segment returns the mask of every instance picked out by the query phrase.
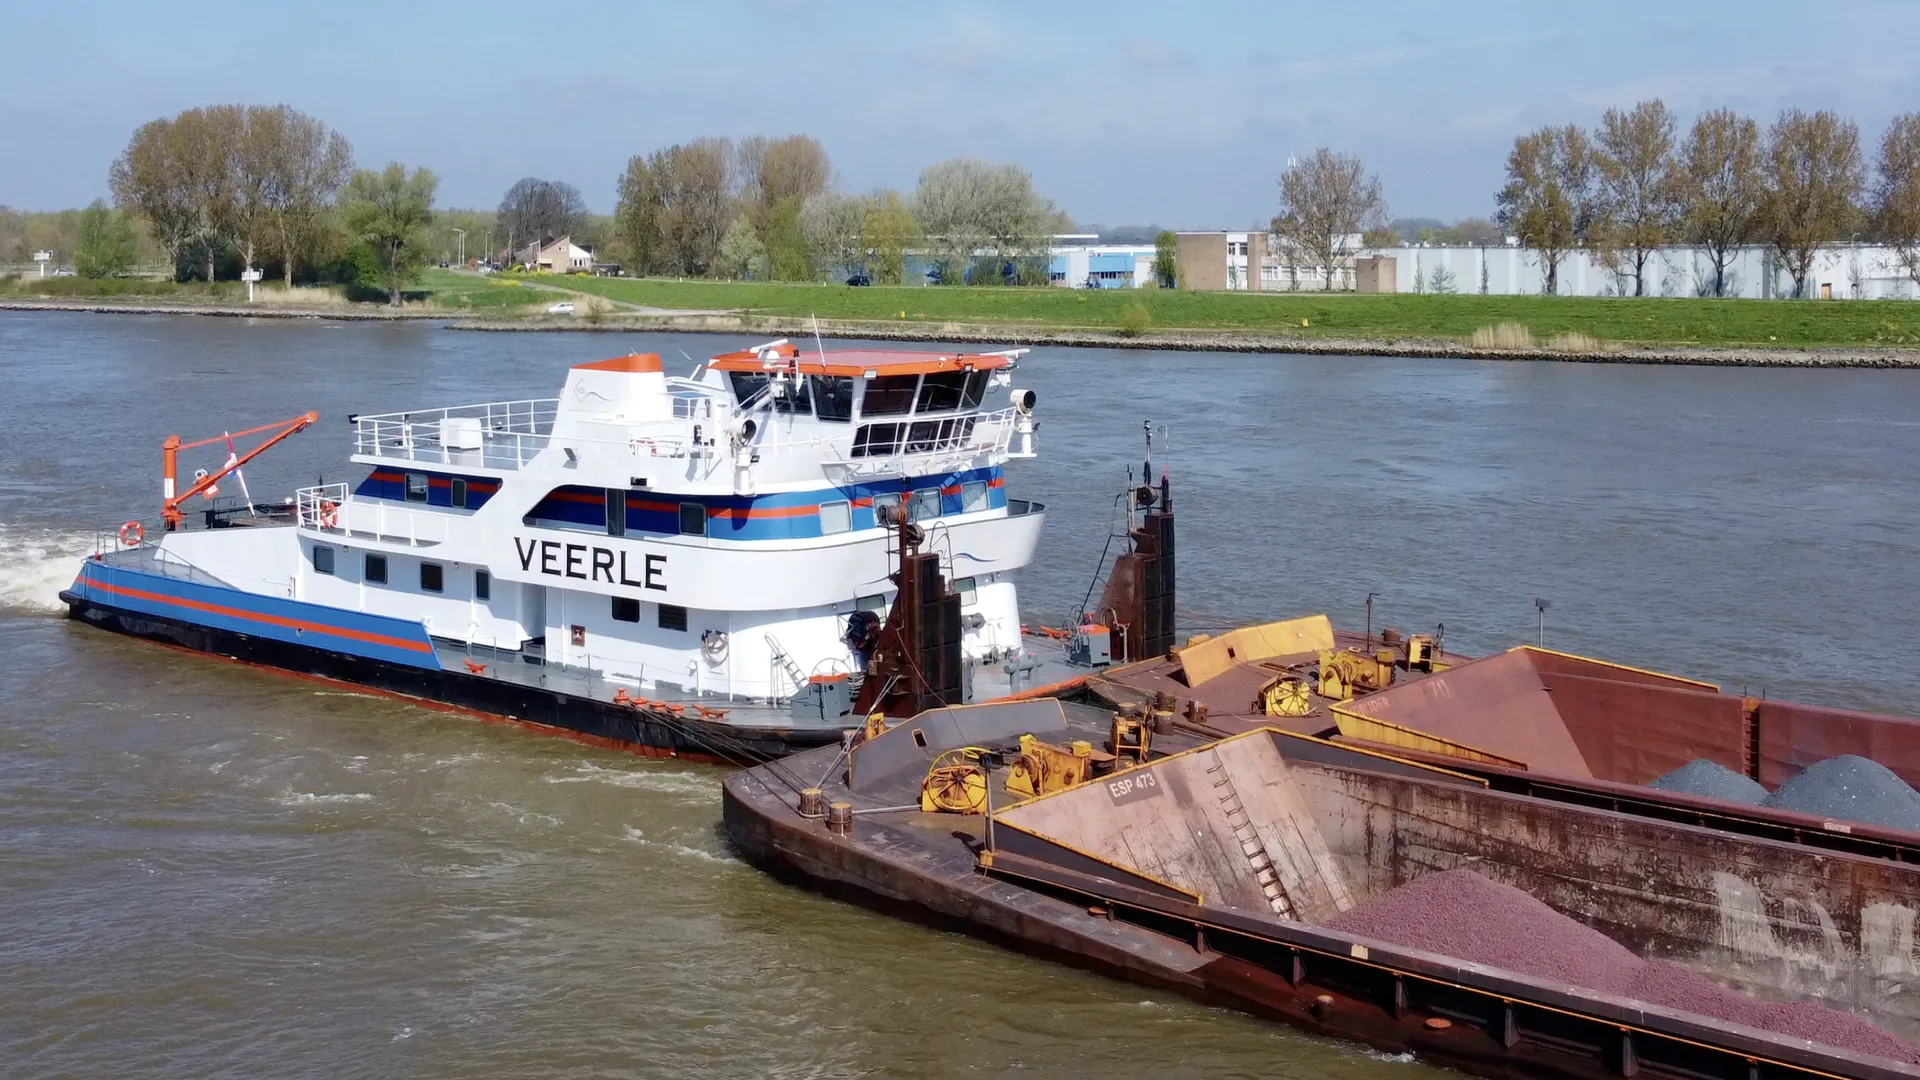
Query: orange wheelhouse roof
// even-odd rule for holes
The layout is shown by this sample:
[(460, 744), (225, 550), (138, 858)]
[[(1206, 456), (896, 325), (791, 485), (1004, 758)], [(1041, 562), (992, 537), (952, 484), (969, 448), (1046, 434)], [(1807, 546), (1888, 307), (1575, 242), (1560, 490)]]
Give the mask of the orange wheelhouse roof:
[(763, 351), (773, 358), (763, 362), (761, 352), (744, 350), (713, 357), (708, 366), (713, 370), (735, 372), (786, 370), (804, 374), (857, 377), (863, 376), (908, 375), (1001, 369), (1012, 366), (1015, 357), (1003, 354), (940, 353), (884, 350), (848, 350), (800, 355), (793, 345), (782, 345)]

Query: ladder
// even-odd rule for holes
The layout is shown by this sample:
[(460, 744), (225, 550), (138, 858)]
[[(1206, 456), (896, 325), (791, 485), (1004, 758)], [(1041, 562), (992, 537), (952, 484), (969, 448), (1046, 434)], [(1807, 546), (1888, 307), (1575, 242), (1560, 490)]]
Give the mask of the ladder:
[[(771, 634), (765, 634), (764, 638), (771, 651), (772, 663), (780, 666), (794, 685), (794, 693), (798, 693), (806, 687), (807, 679), (805, 674)], [(777, 699), (780, 695), (769, 695)]]
[(1294, 919), (1295, 915), (1277, 871), (1255, 829), (1240, 797), (1217, 753), (1208, 751), (1212, 764), (1206, 771), (1214, 777), (1213, 786), (1232, 834), (1253, 871), (1255, 880), (1265, 897), (1271, 910), (1284, 918)]

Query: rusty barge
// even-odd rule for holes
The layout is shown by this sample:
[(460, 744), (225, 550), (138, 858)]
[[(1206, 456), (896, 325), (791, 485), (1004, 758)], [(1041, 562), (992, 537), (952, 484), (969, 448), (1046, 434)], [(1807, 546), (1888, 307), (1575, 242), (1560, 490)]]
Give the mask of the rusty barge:
[[(1037, 700), (875, 716), (845, 743), (733, 774), (724, 785), (726, 830), (744, 857), (777, 876), (858, 902), (966, 930), (1029, 952), (1489, 1077), (1920, 1077), (1920, 958), (1913, 932), (1920, 901), (1920, 833), (1651, 788), (1650, 780), (1700, 759), (1775, 788), (1835, 754), (1871, 756), (1912, 784), (1920, 736), (1912, 720), (1756, 701), (1692, 680), (1527, 647), (1476, 660), (1446, 654), (1440, 636), (1337, 632), (1322, 615), (1173, 643), (1173, 507), (1163, 484), (1110, 579), (1097, 619), (1085, 614), (1075, 636), (1110, 633), (1115, 655), (1148, 659), (1105, 667), (1074, 701)], [(1408, 890), (1463, 874), (1549, 929), (1640, 966), (1626, 977), (1506, 958), (1506, 943), (1403, 934), (1378, 912), (1407, 910)]]

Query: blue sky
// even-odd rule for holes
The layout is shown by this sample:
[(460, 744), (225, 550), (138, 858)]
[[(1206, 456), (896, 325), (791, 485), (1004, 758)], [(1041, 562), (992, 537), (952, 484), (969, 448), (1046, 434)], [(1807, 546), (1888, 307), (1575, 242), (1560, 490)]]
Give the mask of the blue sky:
[(398, 159), (439, 173), (442, 205), (491, 206), (517, 177), (534, 175), (576, 183), (596, 211), (612, 210), (616, 178), (629, 156), (700, 135), (809, 132), (826, 143), (843, 188), (911, 187), (920, 167), (957, 153), (1022, 163), (1044, 191), (1082, 223), (1244, 227), (1273, 214), (1277, 176), (1289, 156), (1323, 145), (1361, 154), (1382, 179), (1394, 215), (1486, 215), (1513, 135), (1546, 123), (1593, 123), (1606, 108), (1659, 94), (1687, 120), (1700, 109), (1727, 104), (1767, 119), (1785, 105), (1844, 110), (1873, 144), (1890, 116), (1920, 108), (1920, 2), (1852, 0), (1826, 5), (1759, 0), (1575, 4), (1512, 0), (1218, 3), (890, 3), (765, 0), (608, 4), (468, 3), (34, 4), (21, 0), (4, 16), (14, 48), (0, 107), (0, 204), (39, 209), (78, 205), (106, 192), (106, 169), (139, 123), (198, 103), (286, 103), (318, 116), (349, 137), (363, 165)]

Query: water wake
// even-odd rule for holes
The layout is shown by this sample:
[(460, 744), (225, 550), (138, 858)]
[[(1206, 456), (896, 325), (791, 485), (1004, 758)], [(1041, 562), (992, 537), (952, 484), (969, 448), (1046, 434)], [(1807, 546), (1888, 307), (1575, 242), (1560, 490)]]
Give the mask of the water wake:
[(0, 523), (0, 613), (28, 612), (37, 613), (57, 613), (63, 609), (57, 593), (72, 583), (82, 559), (94, 552), (96, 541), (92, 533), (4, 523)]

